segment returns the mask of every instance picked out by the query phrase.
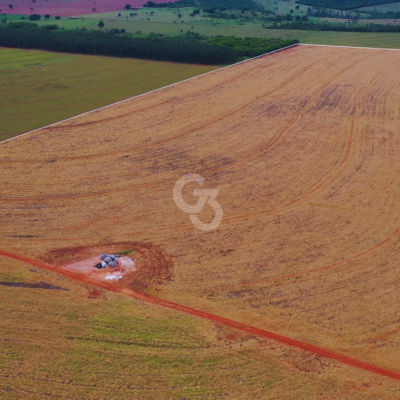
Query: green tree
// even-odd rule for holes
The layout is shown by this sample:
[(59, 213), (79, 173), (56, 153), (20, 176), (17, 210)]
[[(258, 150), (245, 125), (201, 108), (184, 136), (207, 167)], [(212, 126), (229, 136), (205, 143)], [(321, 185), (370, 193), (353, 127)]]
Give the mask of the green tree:
[(98, 27), (103, 28), (105, 24), (101, 19), (98, 24)]
[(9, 4), (8, 6), (10, 9), (11, 11), (13, 8), (13, 4)]
[(41, 19), (41, 16), (37, 14), (33, 14), (29, 16), (29, 20), (33, 21), (37, 21)]
[(130, 10), (131, 9), (131, 5), (130, 4), (126, 4), (124, 8), (126, 10)]

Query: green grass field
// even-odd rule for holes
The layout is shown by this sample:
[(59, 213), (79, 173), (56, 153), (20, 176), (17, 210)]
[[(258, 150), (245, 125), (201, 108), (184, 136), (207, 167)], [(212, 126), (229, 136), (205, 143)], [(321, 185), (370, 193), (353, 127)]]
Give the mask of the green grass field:
[(364, 10), (369, 12), (373, 12), (375, 10), (380, 13), (385, 13), (390, 11), (399, 12), (400, 12), (400, 2), (396, 2), (398, 3), (392, 3), (374, 6), (364, 7), (359, 10)]
[(0, 140), (2, 140), (102, 106), (205, 73), (219, 67), (181, 64), (143, 60), (65, 54), (31, 50), (11, 49), (0, 48), (0, 71), (2, 78), (0, 82), (0, 91), (2, 95), (0, 101)]
[[(270, 38), (299, 39), (301, 43), (307, 43), (369, 47), (392, 48), (400, 48), (400, 33), (364, 33), (342, 32), (321, 32), (286, 30), (274, 30), (264, 29), (260, 21), (249, 21), (245, 23), (235, 20), (228, 20), (205, 18), (201, 15), (195, 18), (189, 16), (194, 9), (190, 8), (180, 9), (182, 19), (177, 18), (177, 9), (154, 9), (154, 15), (149, 15), (152, 9), (144, 8), (137, 11), (138, 17), (130, 17), (130, 11), (121, 12), (121, 17), (118, 17), (118, 12), (100, 14), (85, 16), (84, 20), (72, 20), (64, 18), (57, 22), (52, 18), (47, 22), (39, 21), (39, 25), (57, 23), (61, 28), (70, 29), (80, 28), (97, 29), (97, 25), (100, 19), (106, 23), (104, 29), (123, 28), (137, 36), (141, 36), (151, 33), (157, 33), (169, 36), (178, 35), (189, 30), (201, 34), (209, 36), (222, 35), (244, 37), (250, 36)], [(21, 16), (8, 16), (9, 21), (21, 21)], [(279, 1), (276, 6), (281, 7), (280, 3), (286, 3), (288, 8), (296, 6), (292, 3)], [(276, 3), (272, 0), (265, 0), (265, 2)], [(302, 15), (303, 10), (295, 10)], [(134, 34), (138, 31), (142, 32), (141, 35)]]
[[(295, 0), (284, 1), (282, 0), (258, 0), (258, 2), (264, 6), (266, 10), (270, 10), (274, 12), (278, 13), (282, 15), (290, 13), (292, 9), (295, 15), (306, 15), (308, 6), (300, 4), (296, 4)], [(298, 5), (299, 9), (295, 9)]]
[(336, 45), (347, 46), (364, 47), (387, 48), (400, 49), (400, 33), (370, 33), (348, 32), (322, 32), (300, 31), (298, 37), (301, 43), (317, 44)]

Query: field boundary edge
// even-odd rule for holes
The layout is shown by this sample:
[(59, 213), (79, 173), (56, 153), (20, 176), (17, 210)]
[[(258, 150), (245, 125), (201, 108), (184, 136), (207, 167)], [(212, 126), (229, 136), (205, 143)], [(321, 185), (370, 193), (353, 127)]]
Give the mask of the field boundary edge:
[(0, 141), (0, 145), (6, 143), (10, 141), (24, 136), (38, 131), (79, 117), (85, 115), (119, 104), (144, 96), (148, 94), (156, 92), (185, 82), (205, 76), (209, 74), (213, 73), (245, 63), (256, 59), (261, 58), (280, 51), (294, 47), (299, 45), (299, 42), (294, 44), (278, 49), (249, 59), (210, 71), (203, 74), (199, 75), (165, 86), (134, 96), (113, 103), (79, 114), (73, 116), (50, 124), (10, 138)]
[(366, 47), (354, 46), (334, 45), (317, 44), (307, 43), (299, 43), (296, 45), (303, 46), (307, 46), (324, 47), (343, 48), (363, 49), (376, 50), (385, 50), (400, 51), (400, 49), (390, 48), (382, 48)]

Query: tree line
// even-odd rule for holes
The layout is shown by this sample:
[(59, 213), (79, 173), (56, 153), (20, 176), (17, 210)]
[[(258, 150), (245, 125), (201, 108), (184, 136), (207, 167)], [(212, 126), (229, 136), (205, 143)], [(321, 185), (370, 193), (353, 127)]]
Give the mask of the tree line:
[(240, 55), (246, 57), (255, 57), (258, 55), (263, 54), (285, 47), (298, 43), (300, 41), (296, 39), (281, 39), (271, 38), (267, 39), (254, 37), (248, 37), (242, 38), (231, 36), (225, 36), (219, 35), (208, 39), (207, 38), (207, 43), (220, 46), (232, 48)]
[(255, 42), (232, 37), (226, 40), (221, 37), (212, 40), (190, 32), (176, 37), (166, 38), (161, 38), (157, 35), (153, 35), (143, 38), (132, 38), (129, 34), (119, 35), (114, 33), (99, 31), (67, 30), (43, 29), (28, 27), (21, 28), (20, 23), (16, 26), (11, 24), (7, 27), (0, 28), (0, 46), (6, 47), (47, 50), (60, 52), (138, 58), (165, 61), (211, 65), (220, 65), (231, 64), (241, 60), (245, 57), (253, 57), (294, 43), (296, 41), (274, 40), (276, 41)]
[(307, 5), (315, 7), (322, 7), (334, 9), (345, 10), (350, 10), (355, 9), (361, 7), (381, 5), (384, 4), (400, 2), (400, 0), (297, 0), (296, 3)]
[(400, 25), (382, 24), (376, 24), (372, 23), (364, 24), (350, 23), (352, 24), (340, 23), (314, 22), (293, 21), (279, 24), (276, 23), (272, 24), (266, 24), (263, 26), (267, 29), (294, 29), (299, 30), (322, 31), (332, 31), (355, 32), (378, 32), (393, 33), (400, 32)]
[(152, 1), (148, 1), (143, 7), (154, 7), (158, 8), (167, 7), (173, 8), (194, 7), (200, 7), (208, 9), (221, 10), (219, 11), (232, 10), (259, 11), (263, 11), (264, 7), (259, 3), (252, 0), (179, 0), (175, 2), (157, 3)]

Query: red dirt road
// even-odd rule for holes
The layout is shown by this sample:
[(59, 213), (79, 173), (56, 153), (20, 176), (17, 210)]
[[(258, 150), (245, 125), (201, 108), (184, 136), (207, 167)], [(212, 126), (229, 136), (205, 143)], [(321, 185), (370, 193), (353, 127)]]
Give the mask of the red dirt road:
[[(8, 6), (9, 2), (0, 1), (0, 8), (3, 13), (12, 14), (22, 14), (26, 15), (34, 13), (41, 15), (49, 14), (53, 17), (56, 16), (67, 17), (108, 12), (123, 10), (128, 1), (124, 0), (97, 0), (95, 5), (93, 1), (85, 0), (73, 0), (69, 1), (63, 0), (38, 0), (34, 3), (21, 0), (12, 0), (13, 8), (11, 11)], [(134, 8), (142, 7), (146, 0), (133, 0), (128, 3)], [(160, 0), (161, 4), (167, 0)], [(97, 8), (95, 12), (92, 11), (93, 8)], [(31, 12), (31, 7), (35, 9)]]
[(0, 255), (27, 263), (37, 267), (46, 269), (63, 275), (75, 280), (83, 283), (97, 286), (107, 290), (123, 293), (133, 298), (193, 315), (221, 324), (283, 343), (290, 346), (296, 347), (314, 354), (320, 356), (335, 360), (348, 365), (400, 381), (400, 373), (355, 359), (331, 351), (321, 347), (316, 346), (268, 331), (250, 326), (212, 314), (184, 306), (160, 299), (138, 292), (126, 288), (118, 287), (108, 282), (96, 281), (89, 277), (78, 273), (59, 268), (55, 266), (5, 251), (0, 249)]

